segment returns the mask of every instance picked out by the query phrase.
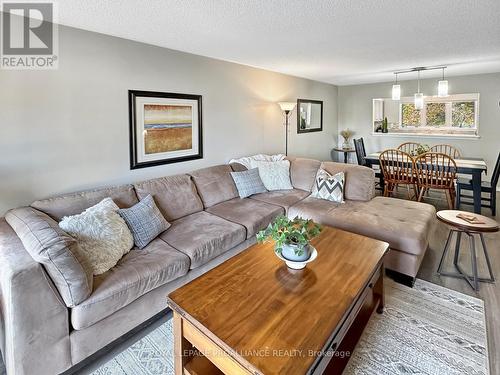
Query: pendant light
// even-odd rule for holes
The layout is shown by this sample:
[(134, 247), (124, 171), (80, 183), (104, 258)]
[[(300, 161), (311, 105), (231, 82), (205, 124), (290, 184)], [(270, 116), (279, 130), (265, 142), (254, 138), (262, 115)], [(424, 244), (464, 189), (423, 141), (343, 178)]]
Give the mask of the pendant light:
[(398, 73), (395, 73), (396, 78), (396, 82), (395, 83), (392, 87), (392, 100), (394, 100), (399, 101), (401, 97), (401, 88), (399, 84), (397, 79), (398, 77)]
[(443, 66), (442, 71), (442, 80), (439, 80), (438, 83), (438, 97), (444, 97), (448, 96), (448, 81), (444, 79), (444, 70), (445, 68)]
[(414, 97), (414, 101), (415, 109), (420, 110), (422, 110), (424, 106), (424, 99), (423, 95), (420, 91), (420, 70), (418, 70), (418, 82), (417, 93), (415, 93)]

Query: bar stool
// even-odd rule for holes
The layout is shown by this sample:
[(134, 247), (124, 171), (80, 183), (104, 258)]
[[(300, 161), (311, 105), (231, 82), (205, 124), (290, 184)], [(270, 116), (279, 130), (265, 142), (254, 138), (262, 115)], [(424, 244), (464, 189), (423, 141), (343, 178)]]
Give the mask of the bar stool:
[[(471, 213), (457, 210), (443, 210), (436, 213), (437, 217), (440, 221), (445, 223), (450, 226), (450, 230), (437, 271), (438, 275), (456, 277), (465, 279), (474, 290), (478, 292), (479, 286), (478, 282), (487, 282), (491, 283), (495, 282), (491, 264), (483, 235), (483, 233), (494, 232), (499, 231), (499, 225), (495, 220), (478, 214), (473, 214), (473, 216), (483, 223), (471, 223), (456, 216), (459, 214), (471, 215)], [(469, 241), (469, 249), (471, 254), (472, 276), (464, 272), (458, 262), (460, 250), (460, 242), (462, 234), (468, 235)], [(479, 236), (489, 272), (489, 278), (482, 278), (478, 276), (476, 252), (475, 239), (475, 235)], [(453, 264), (457, 272), (455, 273), (442, 272), (443, 262), (451, 245), (453, 233), (456, 233), (455, 251)]]

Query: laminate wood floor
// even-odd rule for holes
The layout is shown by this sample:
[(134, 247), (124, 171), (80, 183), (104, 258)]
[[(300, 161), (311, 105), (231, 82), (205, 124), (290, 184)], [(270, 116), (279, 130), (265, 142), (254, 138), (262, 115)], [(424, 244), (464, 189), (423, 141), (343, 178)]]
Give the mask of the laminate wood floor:
[[(417, 277), (442, 286), (482, 299), (485, 304), (489, 356), (490, 360), (490, 374), (500, 374), (500, 232), (486, 234), (484, 235), (495, 278), (497, 282), (493, 284), (487, 283), (480, 283), (480, 292), (475, 292), (465, 280), (461, 279), (437, 275), (437, 269), (448, 234), (448, 228), (444, 223), (438, 222), (428, 250), (424, 258)], [(470, 254), (468, 248), (467, 236), (462, 236), (461, 251), (459, 262), (464, 270), (471, 270)], [(478, 255), (478, 265), (479, 275), (488, 277), (487, 266), (478, 240), (476, 244), (476, 251)], [(430, 197), (425, 201), (434, 205), (438, 210), (447, 208), (444, 196), (438, 193), (434, 194), (430, 193)], [(454, 272), (452, 260), (454, 249), (450, 249), (444, 264), (444, 270)], [(482, 208), (482, 214), (492, 218), (490, 209)], [(461, 211), (472, 211), (472, 206), (461, 205)], [(493, 218), (500, 223), (500, 213), (497, 206), (497, 216)], [(400, 192), (401, 197), (406, 196), (406, 192), (401, 187)], [(500, 198), (500, 193), (497, 191), (497, 203)]]

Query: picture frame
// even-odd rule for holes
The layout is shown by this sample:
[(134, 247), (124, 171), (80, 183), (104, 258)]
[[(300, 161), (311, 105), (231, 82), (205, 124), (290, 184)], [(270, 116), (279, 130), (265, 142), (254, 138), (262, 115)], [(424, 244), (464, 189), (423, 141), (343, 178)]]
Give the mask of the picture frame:
[(202, 96), (198, 95), (149, 91), (129, 90), (129, 121), (130, 155), (130, 169), (143, 168), (203, 158), (202, 114)]
[(298, 99), (296, 108), (297, 112), (297, 133), (299, 134), (303, 133), (318, 132), (323, 130), (323, 101), (316, 100), (302, 99)]

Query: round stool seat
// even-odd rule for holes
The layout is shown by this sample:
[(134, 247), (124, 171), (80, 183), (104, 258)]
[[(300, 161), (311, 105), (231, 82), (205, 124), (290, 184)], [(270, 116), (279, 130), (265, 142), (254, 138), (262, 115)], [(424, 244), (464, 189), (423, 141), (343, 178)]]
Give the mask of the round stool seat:
[[(466, 232), (474, 232), (478, 233), (485, 232), (495, 232), (499, 231), (499, 224), (494, 220), (485, 216), (477, 214), (472, 214), (468, 212), (456, 210), (443, 210), (437, 212), (437, 218), (441, 221), (457, 229), (462, 230)], [(456, 216), (460, 214), (476, 217), (481, 223), (472, 223)]]

